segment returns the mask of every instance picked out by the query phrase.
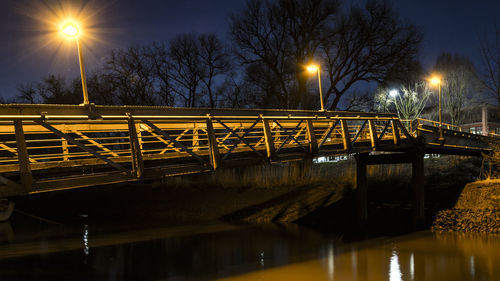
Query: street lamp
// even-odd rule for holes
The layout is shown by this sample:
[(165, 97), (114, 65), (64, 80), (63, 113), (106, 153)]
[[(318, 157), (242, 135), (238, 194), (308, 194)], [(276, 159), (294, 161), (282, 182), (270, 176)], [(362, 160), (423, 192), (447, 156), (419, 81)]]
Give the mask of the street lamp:
[(396, 98), (397, 94), (398, 96), (398, 91), (396, 90), (391, 90), (389, 93), (389, 94), (392, 98)]
[(79, 61), (80, 69), (82, 85), (83, 93), (83, 105), (88, 105), (89, 103), (87, 87), (83, 57), (81, 44), (78, 38), (80, 34), (80, 30), (77, 24), (71, 21), (67, 21), (66, 23), (61, 26), (61, 30), (62, 34), (71, 39), (76, 39)]
[(324, 104), (322, 92), (321, 79), (320, 72), (320, 67), (317, 65), (316, 65), (310, 64), (312, 65), (308, 65), (306, 69), (307, 69), (308, 72), (313, 74), (316, 72), (317, 72), (318, 78), (319, 87), (320, 99), (321, 111), (324, 111)]
[(431, 85), (436, 86), (438, 87), (439, 105), (439, 136), (438, 140), (441, 141), (443, 141), (444, 140), (442, 128), (442, 104), (441, 85), (441, 78), (435, 76), (430, 79), (430, 81)]

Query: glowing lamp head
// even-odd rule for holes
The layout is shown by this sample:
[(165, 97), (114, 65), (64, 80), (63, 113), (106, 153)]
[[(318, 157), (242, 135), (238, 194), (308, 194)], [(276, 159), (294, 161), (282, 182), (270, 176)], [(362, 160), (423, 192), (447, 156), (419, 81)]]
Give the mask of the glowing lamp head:
[(390, 96), (394, 98), (398, 95), (398, 91), (396, 90), (391, 90), (389, 93)]
[(316, 65), (308, 65), (306, 68), (307, 71), (311, 73), (314, 73), (318, 71), (319, 67)]
[(61, 31), (64, 35), (68, 37), (73, 38), (77, 37), (79, 34), (79, 30), (78, 25), (72, 22), (67, 22), (62, 26)]
[(438, 77), (432, 77), (430, 80), (431, 84), (435, 86), (439, 85), (441, 81), (442, 80)]

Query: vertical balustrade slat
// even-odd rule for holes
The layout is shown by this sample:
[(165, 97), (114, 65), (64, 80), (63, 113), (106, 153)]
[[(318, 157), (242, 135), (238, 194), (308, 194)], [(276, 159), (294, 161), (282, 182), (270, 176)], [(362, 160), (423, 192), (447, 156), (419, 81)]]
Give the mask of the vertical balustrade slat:
[(144, 166), (141, 148), (139, 142), (138, 135), (134, 118), (129, 115), (128, 120), (128, 124), (130, 144), (131, 154), (132, 166), (133, 172), (138, 179), (143, 176), (144, 170)]
[(318, 151), (318, 143), (316, 137), (312, 120), (308, 119), (306, 122), (307, 135), (309, 143), (309, 150), (312, 156), (313, 156), (317, 155)]
[(16, 119), (18, 120), (14, 120), (15, 134), (16, 137), (17, 153), (19, 165), (21, 183), (24, 188), (26, 193), (32, 192), (33, 185), (33, 181), (31, 168), (27, 149), (26, 144), (23, 127), (22, 120)]
[(63, 156), (63, 161), (68, 161), (69, 159), (69, 154), (68, 143), (66, 139), (62, 138), (61, 139), (62, 148)]
[(263, 129), (265, 140), (266, 145), (267, 157), (269, 159), (271, 159), (275, 157), (275, 151), (274, 140), (273, 138), (271, 129), (269, 124), (269, 120), (265, 119), (262, 120), (263, 124)]
[(218, 143), (216, 138), (212, 120), (208, 117), (206, 121), (207, 134), (209, 149), (210, 162), (211, 164), (213, 169), (216, 170), (220, 165), (220, 156), (218, 147)]

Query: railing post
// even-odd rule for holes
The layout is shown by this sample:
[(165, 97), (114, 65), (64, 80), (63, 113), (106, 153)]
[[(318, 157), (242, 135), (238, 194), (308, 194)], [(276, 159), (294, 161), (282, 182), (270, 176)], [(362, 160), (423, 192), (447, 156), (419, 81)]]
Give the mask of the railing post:
[(377, 146), (377, 138), (376, 127), (374, 122), (375, 121), (371, 119), (369, 120), (368, 121), (369, 129), (371, 145), (372, 149), (375, 149)]
[(142, 132), (141, 127), (139, 123), (136, 123), (135, 126), (136, 132), (137, 132), (139, 147), (142, 152), (143, 146)]
[(33, 184), (32, 173), (25, 139), (22, 121), (23, 120), (17, 119), (14, 122), (17, 149), (17, 153), (19, 165), (20, 177), (21, 183), (24, 188), (26, 193), (32, 191)]
[(209, 116), (206, 120), (207, 135), (208, 141), (210, 161), (211, 164), (213, 169), (216, 170), (220, 165), (220, 156), (218, 147), (218, 143), (216, 138), (215, 131), (213, 126), (213, 122)]
[(263, 125), (263, 129), (265, 140), (267, 154), (267, 158), (270, 159), (274, 158), (275, 154), (275, 150), (274, 141), (272, 134), (272, 132), (269, 124), (269, 120), (264, 118), (262, 119)]
[(399, 128), (397, 124), (395, 119), (392, 119), (391, 123), (393, 135), (393, 140), (395, 145), (399, 145), (400, 143), (400, 135)]
[(139, 142), (134, 118), (128, 113), (128, 122), (129, 134), (131, 154), (132, 166), (133, 172), (138, 179), (143, 176), (144, 170), (144, 166), (141, 148)]
[(351, 141), (349, 131), (347, 124), (347, 120), (343, 119), (339, 121), (341, 122), (342, 134), (344, 150), (348, 151), (351, 150)]
[(312, 120), (308, 119), (306, 122), (307, 135), (309, 143), (309, 150), (312, 156), (313, 156), (317, 155), (318, 151), (318, 143), (316, 137)]

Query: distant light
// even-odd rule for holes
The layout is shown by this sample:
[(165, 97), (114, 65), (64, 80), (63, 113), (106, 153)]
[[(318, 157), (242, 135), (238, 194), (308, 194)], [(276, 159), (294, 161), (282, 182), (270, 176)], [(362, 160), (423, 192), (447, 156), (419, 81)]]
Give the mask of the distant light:
[(397, 90), (391, 90), (389, 93), (391, 97), (395, 98), (398, 94), (399, 94)]
[(319, 68), (317, 65), (308, 65), (306, 69), (307, 69), (308, 72), (313, 73), (317, 72)]
[(432, 77), (430, 80), (431, 84), (435, 86), (439, 85), (441, 81), (442, 80), (438, 77)]
[(77, 37), (79, 33), (79, 30), (78, 25), (72, 22), (68, 22), (64, 24), (61, 29), (61, 32), (65, 35), (72, 38)]

